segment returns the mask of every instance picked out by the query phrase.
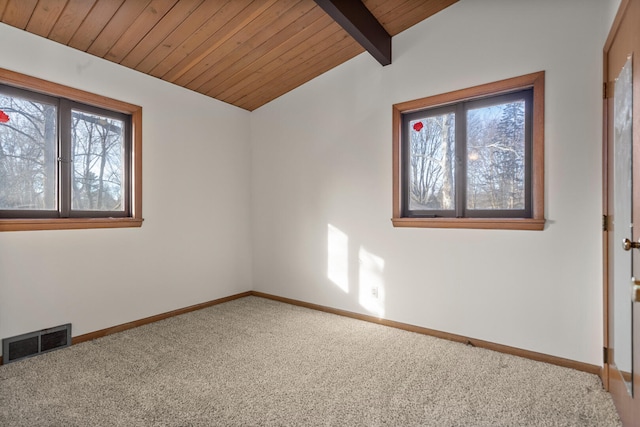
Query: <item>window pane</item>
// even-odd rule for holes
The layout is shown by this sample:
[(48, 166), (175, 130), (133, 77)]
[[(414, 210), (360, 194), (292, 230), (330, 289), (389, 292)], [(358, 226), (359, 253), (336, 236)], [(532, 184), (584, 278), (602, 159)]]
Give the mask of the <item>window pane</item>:
[(455, 167), (455, 116), (453, 112), (409, 122), (410, 147), (409, 170), (409, 210), (453, 210), (455, 197), (454, 183)]
[(525, 209), (525, 101), (517, 101), (503, 104), (469, 110), (467, 114), (467, 209), (500, 210)]
[(57, 109), (55, 105), (48, 104), (8, 95), (0, 94), (0, 210), (55, 210), (57, 197), (56, 191), (57, 125)]
[(124, 211), (124, 157), (125, 123), (119, 120), (76, 110), (72, 110), (72, 122), (71, 137), (73, 165), (72, 194), (72, 210)]

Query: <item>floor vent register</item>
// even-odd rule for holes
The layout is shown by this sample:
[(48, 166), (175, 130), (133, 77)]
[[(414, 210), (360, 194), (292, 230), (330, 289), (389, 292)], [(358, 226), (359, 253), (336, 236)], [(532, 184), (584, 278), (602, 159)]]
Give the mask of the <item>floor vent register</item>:
[(2, 342), (2, 349), (3, 363), (9, 363), (24, 359), (69, 346), (71, 343), (71, 323), (41, 330), (3, 339)]

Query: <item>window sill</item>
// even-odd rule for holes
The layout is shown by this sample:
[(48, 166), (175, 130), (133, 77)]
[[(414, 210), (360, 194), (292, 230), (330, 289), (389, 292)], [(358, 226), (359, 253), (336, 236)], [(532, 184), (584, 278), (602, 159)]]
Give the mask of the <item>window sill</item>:
[(65, 218), (57, 219), (0, 219), (0, 232), (9, 231), (57, 230), (82, 229), (117, 228), (126, 228), (141, 227), (144, 219), (136, 218)]
[(516, 230), (527, 230), (540, 231), (544, 229), (545, 219), (515, 218), (392, 218), (393, 227), (435, 228), (451, 228), (474, 229), (493, 229)]

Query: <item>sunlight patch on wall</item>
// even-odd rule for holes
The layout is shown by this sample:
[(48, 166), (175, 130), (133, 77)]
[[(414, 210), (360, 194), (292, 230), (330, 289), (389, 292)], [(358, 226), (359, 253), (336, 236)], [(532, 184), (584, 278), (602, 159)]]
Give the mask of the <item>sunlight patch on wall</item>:
[(384, 301), (385, 297), (384, 280), (383, 275), (385, 263), (384, 259), (368, 251), (364, 248), (360, 246), (359, 255), (359, 304), (368, 311), (380, 317), (384, 317)]
[(348, 265), (349, 259), (348, 236), (338, 228), (328, 223), (327, 238), (327, 278), (331, 281), (339, 288), (347, 294), (349, 291), (349, 269)]

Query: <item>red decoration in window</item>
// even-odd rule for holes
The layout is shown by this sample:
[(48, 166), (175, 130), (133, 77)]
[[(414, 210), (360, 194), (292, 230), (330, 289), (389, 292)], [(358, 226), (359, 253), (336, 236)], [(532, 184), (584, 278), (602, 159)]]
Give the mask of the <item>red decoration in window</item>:
[(9, 116), (1, 110), (0, 111), (0, 123), (7, 123), (9, 120)]
[(418, 132), (422, 130), (424, 126), (422, 122), (420, 121), (413, 125), (413, 129)]

